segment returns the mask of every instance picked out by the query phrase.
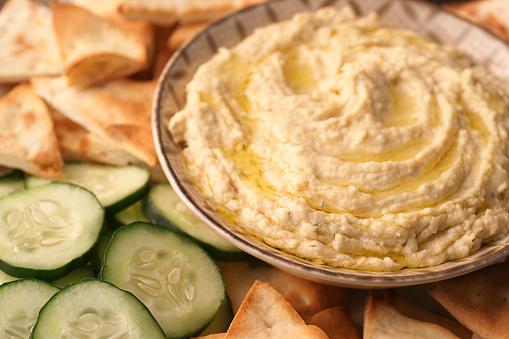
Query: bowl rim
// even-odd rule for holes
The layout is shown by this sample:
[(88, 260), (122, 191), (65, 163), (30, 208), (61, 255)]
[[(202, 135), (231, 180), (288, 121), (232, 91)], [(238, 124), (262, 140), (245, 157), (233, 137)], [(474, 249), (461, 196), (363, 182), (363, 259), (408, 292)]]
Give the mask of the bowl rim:
[[(467, 257), (446, 262), (435, 266), (420, 268), (404, 268), (398, 271), (385, 272), (365, 271), (353, 269), (337, 268), (314, 263), (274, 248), (267, 244), (248, 235), (233, 231), (224, 227), (210, 212), (200, 207), (183, 183), (169, 157), (165, 147), (165, 138), (169, 136), (167, 125), (163, 123), (164, 97), (164, 89), (171, 80), (169, 76), (179, 58), (189, 59), (184, 53), (212, 30), (239, 15), (244, 15), (253, 9), (269, 6), (269, 3), (300, 1), (308, 3), (310, 0), (274, 0), (250, 6), (220, 19), (208, 26), (176, 50), (165, 66), (158, 79), (153, 101), (152, 112), (152, 129), (158, 157), (163, 170), (170, 184), (183, 203), (208, 227), (220, 236), (249, 254), (263, 261), (290, 273), (311, 280), (332, 285), (356, 288), (375, 288), (398, 287), (423, 284), (451, 278), (471, 272), (502, 260), (509, 255), (509, 234), (501, 239), (485, 244), (477, 251)], [(475, 29), (493, 37), (503, 43), (509, 50), (509, 45), (500, 39), (493, 33), (443, 9), (439, 6), (431, 3), (414, 0), (382, 0), (383, 4), (402, 3), (411, 6), (426, 6), (434, 11), (438, 11), (456, 19), (465, 22), (471, 29)], [(374, 0), (346, 0), (347, 4), (361, 3)], [(321, 6), (337, 3), (342, 0), (330, 1), (325, 0)], [(213, 45), (216, 49), (222, 45)]]

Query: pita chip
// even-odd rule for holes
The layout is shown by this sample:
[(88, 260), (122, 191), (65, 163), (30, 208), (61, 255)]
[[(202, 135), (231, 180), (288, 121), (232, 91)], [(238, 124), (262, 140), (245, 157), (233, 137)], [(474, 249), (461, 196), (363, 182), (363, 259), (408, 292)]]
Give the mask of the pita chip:
[(0, 100), (3, 97), (14, 88), (15, 85), (0, 84)]
[(130, 21), (125, 19), (118, 11), (118, 6), (124, 0), (110, 0), (106, 1), (102, 0), (58, 0), (59, 3), (70, 4), (84, 9), (101, 18), (106, 19), (116, 25), (130, 35), (134, 37), (149, 48), (153, 42), (154, 27), (151, 23), (143, 21)]
[(306, 325), (304, 321), (288, 302), (284, 299), (282, 295), (273, 288), (267, 283), (256, 281), (251, 288), (234, 318), (227, 332), (226, 338), (247, 338), (251, 339), (262, 338), (328, 338), (326, 334), (320, 329), (313, 325)]
[(53, 31), (51, 10), (38, 2), (30, 0), (10, 0), (5, 3), (0, 12), (0, 61), (0, 83), (16, 83), (28, 80), (30, 76), (45, 75), (61, 75), (61, 64), (57, 41)]
[(127, 76), (148, 67), (149, 63), (149, 56), (146, 44), (138, 37), (131, 34), (114, 23), (76, 5), (53, 2), (52, 7), (54, 27), (62, 60), (63, 71), (69, 84), (75, 86), (86, 87)]
[(168, 40), (174, 30), (175, 26), (170, 27), (156, 27), (154, 35), (154, 54), (152, 66), (152, 78), (155, 79), (159, 78), (159, 77), (167, 63), (174, 53), (174, 51), (169, 50), (167, 47)]
[(506, 338), (509, 332), (509, 262), (505, 262), (486, 267), (478, 271), (454, 278), (434, 283), (428, 289), (429, 294), (443, 306), (457, 320), (482, 338)]
[(53, 124), (46, 105), (34, 92), (28, 83), (17, 86), (0, 100), (0, 164), (7, 167), (20, 169), (27, 173), (48, 178), (59, 178), (62, 174), (61, 169), (63, 162), (58, 146), (57, 139), (53, 130)]
[(396, 338), (415, 339), (442, 338), (459, 338), (445, 328), (435, 324), (421, 321), (407, 317), (401, 314), (396, 308), (389, 304), (385, 298), (381, 298), (371, 292), (365, 307), (364, 320), (364, 329), (363, 338), (368, 339), (392, 339)]
[(253, 4), (262, 2), (266, 0), (189, 0), (185, 1), (175, 0), (164, 1), (156, 0), (122, 0), (118, 8), (119, 12), (128, 19), (133, 20), (145, 20), (153, 22), (159, 25), (164, 25), (169, 26), (178, 21), (184, 23), (190, 22), (211, 21), (215, 20), (229, 13)]
[(99, 17), (107, 20), (115, 24), (116, 26), (134, 39), (138, 40), (140, 44), (144, 45), (150, 52), (153, 48), (155, 28), (151, 23), (144, 21), (130, 21), (125, 19), (118, 11), (118, 6), (122, 0), (110, 0), (106, 1), (102, 0), (58, 0), (59, 3), (71, 4), (84, 9)]
[(92, 161), (108, 165), (123, 166), (131, 163), (135, 163), (139, 162), (136, 158), (129, 154), (117, 149), (106, 140), (95, 134), (91, 133), (81, 126), (75, 123), (64, 115), (49, 106), (50, 114), (54, 124), (54, 128), (62, 155), (65, 160), (74, 161)]
[(361, 339), (361, 336), (352, 320), (352, 319), (346, 307), (340, 306), (329, 308), (314, 315), (302, 317), (308, 325), (316, 325), (326, 333), (330, 339)]
[(40, 77), (32, 79), (32, 84), (37, 93), (62, 114), (82, 127), (106, 141), (114, 148), (127, 153), (151, 167), (155, 166), (158, 162), (151, 129), (151, 111), (152, 99), (156, 83), (155, 81), (138, 81), (123, 79), (109, 82), (102, 85), (86, 88), (73, 87), (68, 85), (63, 77)]
[(444, 8), (477, 24), (484, 27), (496, 34), (503, 39), (509, 42), (509, 2), (506, 0), (479, 0), (475, 1), (469, 1), (457, 2), (444, 5)]
[(396, 290), (392, 289), (390, 290), (382, 290), (374, 292), (380, 297), (385, 299), (390, 305), (396, 308), (398, 312), (407, 317), (421, 321), (433, 323), (445, 328), (461, 338), (471, 338), (474, 333), (456, 321), (441, 316), (435, 313), (429, 311), (415, 304), (406, 298)]
[(198, 338), (203, 339), (222, 339), (226, 338), (227, 333), (221, 333), (219, 334), (212, 334), (205, 336), (198, 337)]
[(161, 26), (170, 26), (177, 22), (178, 18), (175, 6), (172, 1), (148, 0), (128, 0), (124, 1), (121, 1), (118, 7), (118, 11), (128, 20), (142, 20), (149, 21)]
[(259, 280), (268, 283), (284, 297), (301, 316), (313, 315), (325, 309), (332, 307), (345, 305), (348, 299), (349, 293), (348, 289), (316, 283), (290, 274), (270, 266), (253, 264), (246, 262), (231, 262), (227, 263), (219, 263), (226, 285), (226, 290), (232, 304), (233, 311), (236, 312), (255, 280)]

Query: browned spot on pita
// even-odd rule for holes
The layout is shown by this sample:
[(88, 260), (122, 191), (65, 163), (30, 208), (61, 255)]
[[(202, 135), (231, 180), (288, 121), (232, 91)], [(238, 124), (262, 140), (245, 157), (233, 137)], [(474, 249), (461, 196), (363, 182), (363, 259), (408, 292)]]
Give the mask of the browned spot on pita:
[(36, 121), (36, 116), (34, 112), (29, 111), (24, 114), (23, 114), (21, 118), (26, 128), (28, 128), (32, 126)]
[(17, 35), (14, 40), (14, 46), (12, 52), (12, 56), (17, 56), (21, 54), (34, 48), (34, 46), (33, 45), (28, 43), (23, 35)]

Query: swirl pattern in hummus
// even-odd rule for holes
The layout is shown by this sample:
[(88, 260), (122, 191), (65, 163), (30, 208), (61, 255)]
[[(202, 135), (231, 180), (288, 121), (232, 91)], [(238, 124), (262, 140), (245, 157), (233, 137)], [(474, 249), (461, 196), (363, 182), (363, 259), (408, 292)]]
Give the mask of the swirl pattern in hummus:
[(486, 242), (507, 235), (509, 227), (508, 133), (509, 129), (508, 97), (488, 74), (452, 48), (428, 41), (413, 32), (385, 27), (374, 14), (359, 18), (347, 7), (340, 11), (331, 8), (296, 15), (292, 20), (260, 28), (232, 49), (222, 49), (210, 60), (201, 66), (188, 86), (186, 108), (173, 117), (169, 127), (174, 140), (184, 145), (183, 153), (189, 175), (206, 199), (245, 231), (273, 246), (303, 258), (332, 266), (382, 271), (392, 271), (407, 267), (425, 267), (468, 256)]

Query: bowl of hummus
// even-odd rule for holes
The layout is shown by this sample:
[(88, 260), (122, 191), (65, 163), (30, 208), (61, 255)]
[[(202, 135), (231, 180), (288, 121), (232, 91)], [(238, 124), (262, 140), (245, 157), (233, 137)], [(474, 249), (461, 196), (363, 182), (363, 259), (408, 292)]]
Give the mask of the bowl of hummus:
[(160, 78), (154, 101), (153, 127), (160, 162), (172, 186), (188, 208), (219, 235), (254, 256), (287, 271), (319, 282), (354, 287), (382, 287), (411, 285), (440, 280), (470, 272), (500, 260), (509, 254), (509, 47), (492, 34), (433, 5), (418, 1), (326, 1), (278, 0), (250, 7), (216, 22), (181, 48), (168, 63)]

